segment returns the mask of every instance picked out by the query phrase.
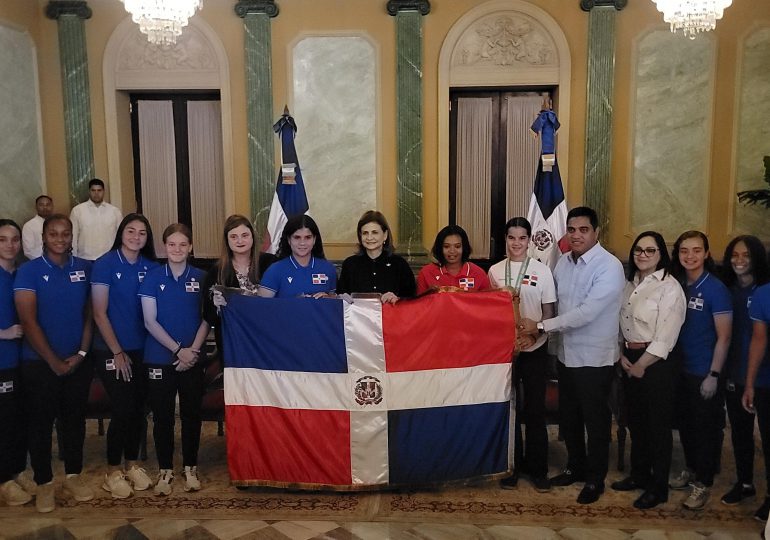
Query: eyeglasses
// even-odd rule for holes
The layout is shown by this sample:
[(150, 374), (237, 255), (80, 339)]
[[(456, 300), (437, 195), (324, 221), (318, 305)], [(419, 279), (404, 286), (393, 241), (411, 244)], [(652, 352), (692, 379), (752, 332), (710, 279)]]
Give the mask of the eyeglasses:
[(650, 247), (647, 248), (635, 247), (633, 251), (634, 256), (640, 256), (643, 254), (649, 257), (653, 257), (657, 251), (658, 253), (658, 248)]

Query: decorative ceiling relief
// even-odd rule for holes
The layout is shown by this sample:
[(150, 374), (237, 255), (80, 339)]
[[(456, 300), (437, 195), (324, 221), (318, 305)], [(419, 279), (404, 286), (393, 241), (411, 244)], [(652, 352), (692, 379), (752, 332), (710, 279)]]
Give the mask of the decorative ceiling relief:
[(150, 43), (138, 30), (125, 40), (120, 50), (118, 68), (121, 71), (147, 70), (180, 71), (196, 70), (217, 71), (218, 67), (215, 54), (208, 41), (197, 28), (190, 26), (185, 31), (177, 40), (175, 44), (167, 46), (161, 46)]
[(552, 67), (558, 64), (555, 45), (543, 27), (532, 18), (517, 12), (498, 12), (481, 19), (465, 31), (454, 51), (452, 62), (452, 66), (495, 66), (499, 69), (505, 68), (545, 66)]

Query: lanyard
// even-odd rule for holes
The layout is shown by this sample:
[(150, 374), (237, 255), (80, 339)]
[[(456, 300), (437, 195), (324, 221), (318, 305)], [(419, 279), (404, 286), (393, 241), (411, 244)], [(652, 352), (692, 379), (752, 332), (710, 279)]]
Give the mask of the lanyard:
[[(515, 281), (513, 285), (513, 289), (518, 292), (520, 288), (522, 280), (528, 267), (530, 259), (528, 255), (522, 263)], [(511, 260), (507, 258), (505, 269), (505, 287), (511, 287)]]

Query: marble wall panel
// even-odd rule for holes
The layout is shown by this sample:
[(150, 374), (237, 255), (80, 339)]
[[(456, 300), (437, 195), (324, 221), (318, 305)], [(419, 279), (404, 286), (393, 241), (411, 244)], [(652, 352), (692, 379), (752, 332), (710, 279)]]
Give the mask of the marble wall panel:
[[(764, 175), (763, 156), (770, 156), (770, 28), (761, 28), (750, 34), (743, 44), (739, 86), (739, 114), (737, 132), (736, 191), (770, 188), (763, 180)], [(770, 239), (767, 225), (770, 220), (770, 209), (738, 203), (736, 197), (735, 228), (737, 232), (757, 235), (766, 241)]]
[[(35, 48), (28, 34), (0, 24), (0, 118), (0, 184), (2, 191), (0, 198), (0, 217), (9, 217), (17, 220), (20, 224), (34, 215), (34, 199), (44, 191), (43, 185), (38, 117), (38, 99)], [(62, 205), (66, 207), (66, 201), (61, 201)]]
[[(356, 242), (356, 223), (362, 212), (377, 207), (376, 140), (376, 53), (370, 42), (363, 38), (354, 36), (324, 37), (304, 37), (293, 49), (293, 114), (298, 126), (296, 142), (298, 156), (307, 190), (311, 214), (318, 223), (325, 242)], [(388, 216), (390, 222), (395, 221), (395, 216)]]
[(631, 222), (632, 234), (650, 229), (660, 231), (670, 243), (683, 231), (705, 227), (708, 200), (715, 44), (712, 36), (700, 36), (694, 40), (685, 39), (666, 30), (652, 31), (637, 43), (636, 85), (635, 92)]

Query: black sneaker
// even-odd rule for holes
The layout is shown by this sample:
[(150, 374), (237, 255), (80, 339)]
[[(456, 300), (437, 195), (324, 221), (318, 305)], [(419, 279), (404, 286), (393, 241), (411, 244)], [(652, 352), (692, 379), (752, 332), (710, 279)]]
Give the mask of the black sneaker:
[(749, 485), (739, 482), (734, 485), (732, 489), (721, 498), (722, 503), (729, 506), (734, 506), (749, 498), (753, 498), (756, 494), (756, 490), (754, 486), (750, 484)]
[(502, 489), (515, 489), (517, 485), (519, 476), (518, 472), (514, 471), (512, 475), (501, 480), (500, 485)]
[(552, 488), (551, 481), (545, 476), (535, 477), (531, 476), (530, 481), (534, 488), (536, 492), (543, 493), (550, 492)]
[(768, 514), (770, 513), (770, 497), (766, 497), (762, 505), (757, 510), (754, 515), (754, 519), (755, 519), (761, 522), (767, 522), (768, 518)]

